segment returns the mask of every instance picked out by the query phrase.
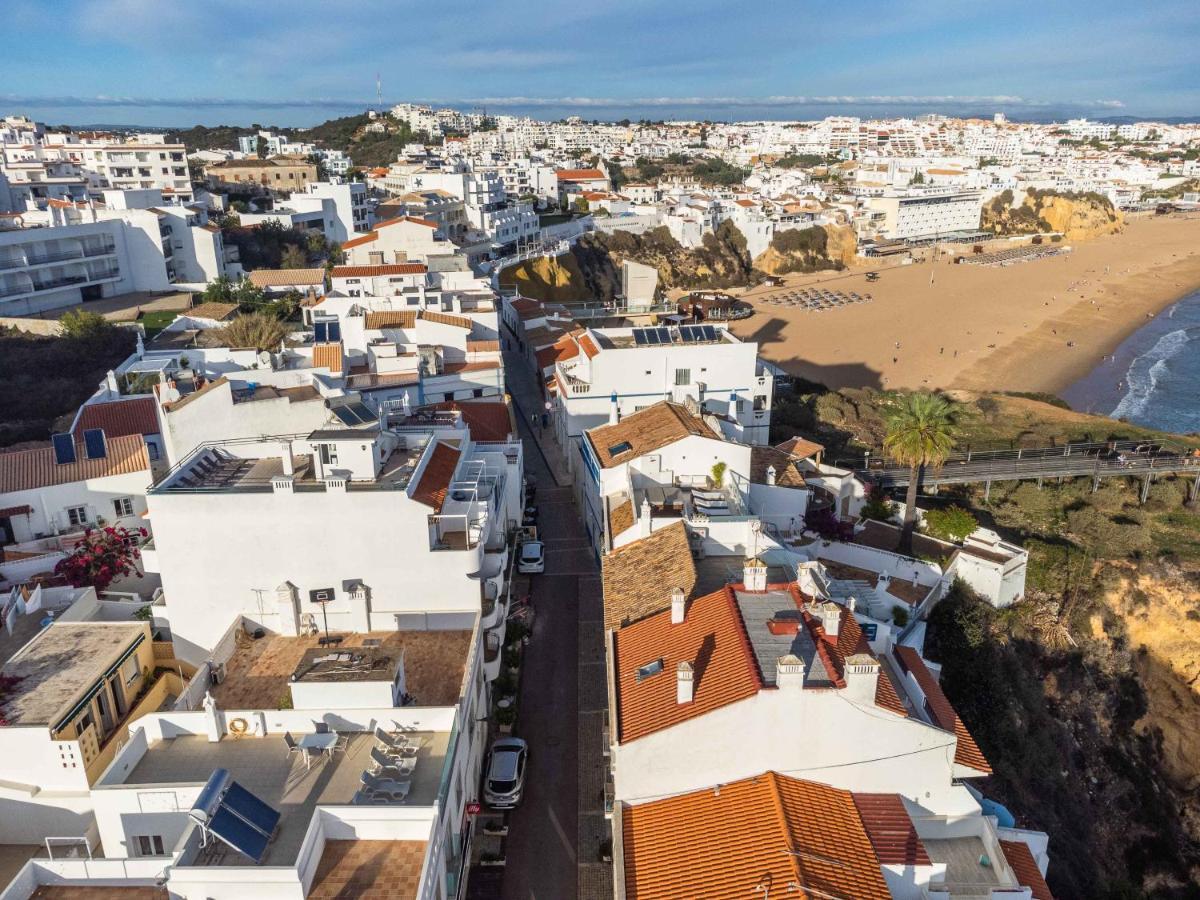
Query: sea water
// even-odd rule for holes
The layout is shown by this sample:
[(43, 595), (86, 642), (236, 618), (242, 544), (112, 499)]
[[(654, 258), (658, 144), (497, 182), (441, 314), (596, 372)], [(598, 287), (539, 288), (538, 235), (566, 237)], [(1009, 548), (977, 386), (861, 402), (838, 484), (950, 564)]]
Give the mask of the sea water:
[(1200, 432), (1200, 290), (1185, 297), (1155, 317), (1121, 344), (1112, 356), (1099, 364), (1089, 375), (1066, 390), (1062, 396), (1074, 409), (1123, 419), (1144, 426), (1182, 434)]

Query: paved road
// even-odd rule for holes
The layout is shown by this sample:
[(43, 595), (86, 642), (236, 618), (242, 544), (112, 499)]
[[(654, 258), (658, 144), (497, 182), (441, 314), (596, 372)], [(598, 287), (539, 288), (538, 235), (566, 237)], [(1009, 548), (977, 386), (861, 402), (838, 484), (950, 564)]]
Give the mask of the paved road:
[(519, 425), (525, 445), (525, 468), (538, 482), (539, 531), (546, 544), (546, 573), (531, 577), (535, 624), (522, 672), (517, 734), (530, 743), (530, 758), (524, 803), (510, 817), (503, 891), (504, 900), (569, 900), (577, 896), (578, 858), (578, 602), (580, 578), (594, 577), (596, 572), (569, 488), (557, 487), (529, 433), (526, 421)]

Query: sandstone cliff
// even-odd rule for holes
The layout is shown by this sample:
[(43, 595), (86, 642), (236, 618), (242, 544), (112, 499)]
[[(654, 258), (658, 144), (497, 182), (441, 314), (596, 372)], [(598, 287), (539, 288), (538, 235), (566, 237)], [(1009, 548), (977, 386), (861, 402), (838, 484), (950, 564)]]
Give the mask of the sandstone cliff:
[(1120, 231), (1125, 223), (1121, 212), (1115, 209), (1106, 197), (1095, 193), (1063, 193), (1030, 189), (1018, 202), (1011, 191), (1005, 191), (992, 199), (983, 209), (982, 227), (1001, 235), (1035, 234), (1041, 232), (1060, 232), (1067, 241), (1084, 240)]

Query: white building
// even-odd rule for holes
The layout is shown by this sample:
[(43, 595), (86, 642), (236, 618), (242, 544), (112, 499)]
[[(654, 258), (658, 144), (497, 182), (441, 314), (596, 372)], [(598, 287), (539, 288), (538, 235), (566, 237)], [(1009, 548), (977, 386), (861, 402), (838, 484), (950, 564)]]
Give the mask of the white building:
[(325, 234), (329, 240), (344, 243), (355, 235), (370, 231), (374, 224), (374, 218), (368, 202), (366, 185), (360, 182), (310, 182), (305, 187), (305, 191), (293, 193), (287, 202), (289, 206), (300, 211), (311, 211), (324, 206), (318, 201), (326, 199), (333, 201), (335, 213), (334, 228)]
[(978, 230), (982, 213), (982, 194), (976, 191), (893, 193), (866, 199), (866, 207), (883, 215), (883, 222), (879, 229), (880, 236), (892, 239), (934, 238), (939, 235), (948, 235), (958, 232), (973, 232)]

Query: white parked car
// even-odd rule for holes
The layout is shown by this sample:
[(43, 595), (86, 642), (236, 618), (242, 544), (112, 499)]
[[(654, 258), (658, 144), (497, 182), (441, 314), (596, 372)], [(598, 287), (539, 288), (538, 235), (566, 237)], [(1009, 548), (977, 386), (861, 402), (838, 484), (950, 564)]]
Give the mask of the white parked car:
[(484, 802), (493, 809), (512, 809), (519, 805), (522, 798), (528, 749), (526, 742), (520, 738), (508, 737), (495, 741), (492, 746), (484, 789)]
[(545, 568), (544, 547), (541, 541), (526, 541), (520, 545), (518, 561), (518, 572), (523, 573), (543, 573)]

